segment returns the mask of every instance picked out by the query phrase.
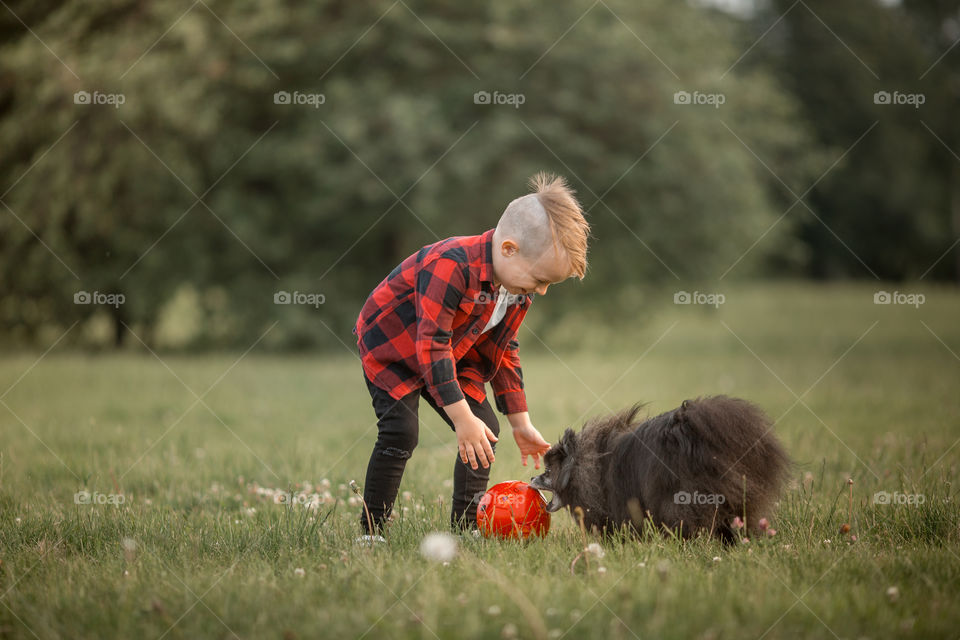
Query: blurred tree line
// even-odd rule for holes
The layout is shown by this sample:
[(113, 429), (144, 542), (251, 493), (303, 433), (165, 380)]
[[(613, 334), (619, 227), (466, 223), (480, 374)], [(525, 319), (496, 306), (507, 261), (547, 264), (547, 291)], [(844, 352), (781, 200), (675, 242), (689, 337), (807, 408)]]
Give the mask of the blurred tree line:
[[(421, 246), (450, 235), (476, 234), (494, 226), (507, 201), (526, 192), (526, 178), (542, 169), (565, 175), (576, 189), (594, 227), (588, 278), (550, 291), (531, 320), (546, 326), (562, 313), (578, 312), (601, 319), (642, 309), (652, 289), (756, 275), (955, 280), (960, 272), (959, 126), (956, 117), (958, 3), (773, 0), (742, 16), (676, 0), (477, 3), (401, 0), (150, 3), (128, 0), (45, 2), (10, 1), (0, 15), (0, 326), (4, 343), (46, 343), (77, 322), (67, 341), (121, 345), (133, 335), (152, 346), (247, 346), (256, 340), (277, 348), (354, 345), (350, 329), (366, 295), (395, 264)], [(877, 91), (925, 94), (922, 106), (874, 103)], [(77, 304), (82, 292), (122, 295), (123, 304)], [(322, 304), (283, 304), (282, 291), (322, 295)]]

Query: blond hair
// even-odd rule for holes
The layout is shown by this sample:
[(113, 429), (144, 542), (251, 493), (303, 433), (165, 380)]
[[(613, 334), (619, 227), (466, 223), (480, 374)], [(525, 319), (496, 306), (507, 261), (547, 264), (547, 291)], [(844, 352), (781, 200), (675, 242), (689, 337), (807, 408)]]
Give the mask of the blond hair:
[(537, 199), (547, 214), (555, 247), (562, 247), (570, 262), (571, 274), (577, 276), (581, 281), (584, 277), (587, 265), (587, 246), (590, 227), (583, 214), (581, 206), (575, 197), (575, 191), (570, 188), (563, 177), (543, 172), (539, 172), (529, 179), (529, 185)]

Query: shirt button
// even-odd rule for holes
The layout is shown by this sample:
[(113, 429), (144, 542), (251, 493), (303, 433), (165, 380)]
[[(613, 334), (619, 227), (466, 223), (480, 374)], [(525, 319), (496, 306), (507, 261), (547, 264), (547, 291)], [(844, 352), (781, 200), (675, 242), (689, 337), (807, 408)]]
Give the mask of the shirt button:
[(472, 331), (473, 334), (475, 335), (479, 333), (479, 329), (477, 328), (473, 328)]

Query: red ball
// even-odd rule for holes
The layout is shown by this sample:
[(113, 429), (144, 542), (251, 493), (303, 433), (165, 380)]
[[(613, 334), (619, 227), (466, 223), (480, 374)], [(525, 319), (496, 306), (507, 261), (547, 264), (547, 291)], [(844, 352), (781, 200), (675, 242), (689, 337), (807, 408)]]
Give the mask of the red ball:
[(487, 537), (496, 536), (502, 538), (528, 538), (532, 533), (541, 537), (547, 534), (550, 524), (550, 514), (546, 509), (546, 503), (538, 491), (529, 487), (525, 481), (509, 481), (496, 484), (488, 490), (480, 500), (477, 511), (477, 521), (479, 530)]

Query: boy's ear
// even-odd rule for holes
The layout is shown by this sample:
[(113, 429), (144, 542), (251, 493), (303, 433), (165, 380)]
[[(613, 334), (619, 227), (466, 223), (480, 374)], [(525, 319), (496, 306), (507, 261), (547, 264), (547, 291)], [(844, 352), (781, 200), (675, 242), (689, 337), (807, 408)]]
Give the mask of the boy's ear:
[(505, 257), (511, 257), (519, 252), (519, 248), (517, 244), (514, 240), (510, 239), (505, 239), (501, 244), (500, 248), (501, 254)]

